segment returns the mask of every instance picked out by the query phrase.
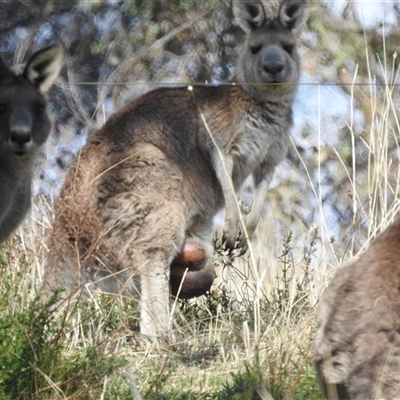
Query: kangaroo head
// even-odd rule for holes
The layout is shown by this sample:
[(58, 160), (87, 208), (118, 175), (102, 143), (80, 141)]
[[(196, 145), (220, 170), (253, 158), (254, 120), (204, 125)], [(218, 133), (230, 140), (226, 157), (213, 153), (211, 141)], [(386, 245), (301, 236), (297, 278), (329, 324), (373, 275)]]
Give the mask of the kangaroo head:
[(22, 74), (18, 75), (11, 70), (0, 56), (0, 152), (6, 150), (11, 151), (20, 156), (32, 151), (43, 144), (49, 135), (50, 123), (46, 110), (47, 101), (45, 95), (56, 79), (61, 68), (64, 51), (63, 46), (53, 45), (34, 54), (28, 61)]
[(293, 94), (299, 79), (300, 62), (297, 50), (297, 37), (308, 16), (308, 9), (306, 0), (284, 0), (281, 4), (277, 15), (273, 16), (267, 15), (261, 1), (252, 1), (233, 0), (233, 11), (237, 22), (247, 35), (236, 66), (236, 76), (238, 80), (251, 94), (260, 99), (269, 101), (280, 100)]

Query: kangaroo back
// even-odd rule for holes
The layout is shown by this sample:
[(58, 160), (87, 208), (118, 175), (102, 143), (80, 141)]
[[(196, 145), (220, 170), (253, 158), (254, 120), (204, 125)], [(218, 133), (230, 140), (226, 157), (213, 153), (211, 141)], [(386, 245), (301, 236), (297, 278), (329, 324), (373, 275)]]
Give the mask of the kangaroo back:
[[(246, 248), (247, 240), (256, 227), (267, 189), (275, 167), (285, 157), (292, 118), (292, 104), (300, 69), (296, 37), (307, 16), (306, 1), (285, 0), (276, 15), (268, 15), (260, 2), (234, 1), (235, 18), (246, 33), (246, 39), (238, 57), (235, 78), (227, 85), (202, 87), (162, 88), (148, 93), (128, 105), (109, 119), (104, 126), (91, 137), (70, 172), (56, 208), (53, 230), (48, 236), (48, 248), (52, 249), (46, 262), (45, 283), (49, 290), (65, 283), (72, 291), (81, 285), (99, 287), (103, 290), (141, 295), (141, 333), (152, 336), (167, 332), (170, 324), (169, 297), (171, 293), (187, 298), (200, 295), (209, 290), (213, 280), (212, 251), (213, 217), (225, 204), (226, 212), (223, 241), (227, 249)], [(247, 230), (241, 226), (234, 194), (250, 173), (254, 175), (257, 199), (248, 220)]]
[(9, 68), (0, 56), (0, 243), (6, 239), (17, 227), (23, 220), (30, 206), (31, 200), (31, 181), (35, 158), (39, 148), (45, 143), (50, 131), (50, 122), (46, 110), (47, 101), (45, 95), (57, 77), (60, 70), (63, 56), (63, 47), (54, 45), (35, 53), (29, 60), (22, 74), (17, 76)]
[(326, 290), (320, 302), (317, 317), (318, 326), (315, 337), (314, 345), (316, 366), (322, 390), (327, 398), (337, 398), (341, 400), (387, 399), (387, 400), (400, 398), (400, 252), (399, 240), (400, 236), (400, 220), (397, 220), (372, 242), (370, 248), (357, 259), (338, 271)]

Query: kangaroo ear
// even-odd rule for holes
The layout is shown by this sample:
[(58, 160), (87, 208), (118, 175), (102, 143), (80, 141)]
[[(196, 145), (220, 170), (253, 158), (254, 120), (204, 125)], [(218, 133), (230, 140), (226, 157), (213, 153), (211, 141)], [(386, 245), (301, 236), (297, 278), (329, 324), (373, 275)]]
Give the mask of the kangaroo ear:
[(265, 14), (263, 6), (260, 1), (253, 1), (233, 0), (233, 12), (236, 20), (239, 25), (246, 33), (250, 33), (259, 27), (264, 23), (265, 19)]
[(285, 0), (281, 5), (279, 12), (279, 20), (282, 24), (284, 26), (291, 31), (298, 32), (303, 26), (307, 20), (309, 12), (309, 8), (306, 0)]
[(44, 93), (48, 91), (57, 78), (61, 69), (64, 53), (64, 48), (60, 45), (52, 45), (35, 53), (28, 61), (23, 73), (23, 76), (36, 86), (40, 92)]
[(10, 78), (15, 77), (15, 75), (10, 69), (8, 65), (1, 55), (0, 56), (0, 81), (5, 80)]

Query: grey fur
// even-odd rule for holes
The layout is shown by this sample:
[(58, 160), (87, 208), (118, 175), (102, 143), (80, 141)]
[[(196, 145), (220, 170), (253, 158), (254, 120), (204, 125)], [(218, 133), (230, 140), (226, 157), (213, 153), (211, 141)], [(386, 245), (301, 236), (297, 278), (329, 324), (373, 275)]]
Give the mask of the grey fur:
[(198, 295), (211, 288), (214, 273), (211, 261), (212, 220), (215, 214), (225, 205), (226, 213), (223, 240), (226, 248), (246, 247), (246, 237), (241, 232), (234, 191), (238, 190), (247, 176), (253, 172), (257, 193), (255, 203), (247, 221), (247, 231), (250, 238), (256, 227), (269, 184), (276, 165), (285, 157), (289, 140), (288, 136), (292, 121), (292, 103), (299, 77), (299, 58), (296, 47), (296, 37), (288, 27), (288, 17), (282, 10), (289, 4), (297, 4), (296, 18), (303, 18), (307, 11), (306, 2), (285, 1), (280, 13), (286, 15), (284, 24), (279, 18), (265, 19), (261, 3), (234, 1), (235, 18), (247, 34), (236, 65), (236, 77), (231, 86), (158, 89), (148, 93), (132, 103), (110, 118), (102, 128), (92, 136), (69, 174), (55, 213), (54, 231), (48, 237), (50, 253), (46, 264), (45, 281), (50, 290), (63, 283), (72, 289), (81, 283), (92, 282), (108, 291), (139, 292), (139, 275), (142, 304), (141, 315), (141, 333), (152, 336), (169, 330), (169, 289), (170, 269), (174, 269), (173, 261), (185, 242), (195, 242), (204, 247), (208, 256), (203, 269), (188, 272), (182, 285), (186, 297)]
[(0, 243), (7, 239), (24, 219), (31, 205), (31, 186), (32, 174), (39, 148), (45, 143), (50, 131), (50, 122), (46, 110), (46, 99), (44, 95), (54, 82), (60, 70), (63, 56), (63, 48), (57, 45), (53, 45), (34, 54), (29, 60), (22, 74), (17, 76), (9, 68), (0, 56)]
[(332, 399), (349, 400), (383, 399), (388, 400), (400, 400), (400, 248), (399, 244), (400, 232), (400, 218), (389, 227), (372, 242), (368, 250), (358, 258), (339, 270), (324, 293), (319, 305), (317, 320), (318, 325), (314, 342), (315, 361), (321, 388), (326, 398)]

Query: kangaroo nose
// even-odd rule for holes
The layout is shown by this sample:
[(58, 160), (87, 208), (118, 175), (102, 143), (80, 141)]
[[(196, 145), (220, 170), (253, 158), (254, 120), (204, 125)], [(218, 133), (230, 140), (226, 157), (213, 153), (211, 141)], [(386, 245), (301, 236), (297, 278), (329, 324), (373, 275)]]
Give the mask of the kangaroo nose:
[(282, 72), (284, 67), (282, 61), (280, 60), (273, 59), (271, 60), (267, 60), (264, 64), (264, 71), (267, 73), (276, 74)]
[(274, 77), (278, 77), (284, 73), (284, 59), (282, 55), (279, 51), (275, 50), (271, 50), (266, 53), (263, 60), (263, 69), (266, 74), (271, 75)]
[(22, 109), (15, 112), (11, 114), (9, 122), (10, 135), (9, 140), (9, 144), (11, 149), (17, 154), (22, 154), (29, 150), (33, 146), (32, 133), (32, 120), (30, 112)]
[(22, 144), (30, 142), (32, 139), (30, 126), (26, 125), (17, 125), (12, 127), (10, 140), (12, 141), (10, 142), (20, 143)]

